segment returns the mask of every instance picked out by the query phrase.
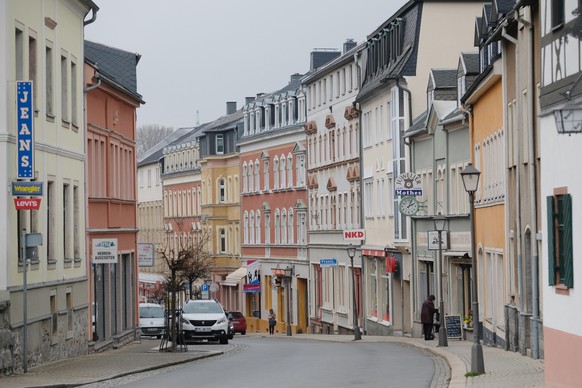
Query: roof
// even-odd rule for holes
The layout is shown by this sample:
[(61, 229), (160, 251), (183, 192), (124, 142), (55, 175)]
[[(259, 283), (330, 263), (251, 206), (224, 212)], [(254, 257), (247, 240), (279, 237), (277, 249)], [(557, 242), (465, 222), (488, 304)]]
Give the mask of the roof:
[(243, 113), (241, 109), (233, 113), (225, 115), (219, 118), (214, 121), (207, 124), (202, 129), (197, 135), (196, 137), (200, 137), (207, 133), (214, 132), (219, 132), (231, 129), (235, 127), (237, 122), (241, 121), (243, 117)]
[(431, 76), (433, 83), (434, 89), (449, 88), (457, 88), (457, 69), (431, 69)]
[(148, 150), (138, 161), (137, 166), (141, 166), (146, 165), (153, 163), (157, 163), (162, 156), (164, 147), (180, 138), (187, 136), (191, 131), (195, 129), (194, 127), (182, 127), (184, 128), (179, 128), (173, 132), (157, 144)]
[(411, 137), (422, 133), (426, 133), (426, 122), (428, 115), (428, 113), (429, 112), (425, 111), (422, 113), (413, 120), (413, 124), (405, 131), (405, 136), (403, 137)]
[(109, 83), (122, 88), (143, 104), (142, 96), (137, 92), (137, 68), (141, 55), (97, 43), (84, 40), (84, 47), (85, 59), (96, 68), (98, 74), (102, 76)]
[(461, 59), (463, 62), (465, 66), (466, 72), (466, 74), (479, 74), (480, 70), (480, 62), (479, 53), (461, 53)]

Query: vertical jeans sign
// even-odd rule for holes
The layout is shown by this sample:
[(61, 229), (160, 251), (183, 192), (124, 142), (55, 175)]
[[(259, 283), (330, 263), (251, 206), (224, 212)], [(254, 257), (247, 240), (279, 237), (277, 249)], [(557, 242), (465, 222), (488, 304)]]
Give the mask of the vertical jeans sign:
[(34, 150), (33, 127), (33, 109), (32, 82), (28, 81), (16, 81), (17, 95), (17, 153), (18, 179), (34, 179)]

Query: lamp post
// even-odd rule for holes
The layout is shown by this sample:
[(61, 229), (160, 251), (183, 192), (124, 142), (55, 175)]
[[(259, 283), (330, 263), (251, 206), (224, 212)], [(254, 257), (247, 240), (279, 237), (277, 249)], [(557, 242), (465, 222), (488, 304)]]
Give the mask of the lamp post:
[(433, 217), (434, 224), (436, 229), (438, 233), (438, 255), (439, 275), (440, 279), (439, 284), (439, 295), (440, 299), (439, 308), (439, 323), (438, 346), (441, 347), (448, 347), (448, 342), (445, 325), (444, 324), (444, 318), (445, 312), (444, 307), (443, 284), (443, 270), (442, 247), (442, 232), (444, 231), (447, 218), (439, 213), (439, 214)]
[(471, 275), (473, 279), (472, 284), (472, 295), (473, 317), (474, 327), (473, 338), (473, 342), (471, 354), (471, 372), (481, 374), (485, 373), (483, 353), (482, 347), (479, 341), (479, 306), (477, 288), (476, 255), (475, 229), (474, 216), (474, 195), (477, 190), (480, 174), (478, 170), (470, 164), (460, 173), (465, 189), (469, 195), (470, 203), (471, 242), (472, 248), (472, 255), (471, 260), (472, 264), (471, 271)]
[(287, 301), (287, 317), (286, 322), (287, 320), (286, 335), (288, 336), (292, 336), (291, 321), (291, 283), (294, 270), (290, 265), (285, 268), (285, 277), (287, 281), (286, 291)]
[(354, 261), (353, 261), (356, 251), (356, 247), (350, 244), (347, 249), (347, 253), (351, 261), (352, 273), (352, 281), (353, 313), (353, 318), (354, 336), (354, 340), (361, 340), (361, 334), (360, 330), (358, 326), (357, 316), (358, 310), (357, 312), (356, 297), (356, 286), (354, 268)]

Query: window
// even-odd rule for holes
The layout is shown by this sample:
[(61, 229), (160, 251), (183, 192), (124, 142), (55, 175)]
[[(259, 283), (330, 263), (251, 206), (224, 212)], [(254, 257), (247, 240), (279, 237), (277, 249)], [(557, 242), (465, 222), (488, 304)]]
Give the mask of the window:
[(54, 103), (53, 98), (54, 93), (53, 66), (53, 58), (52, 43), (47, 41), (47, 45), (45, 49), (45, 64), (46, 99), (46, 115), (52, 117), (54, 114), (53, 108)]
[(74, 322), (73, 315), (72, 290), (69, 288), (66, 293), (66, 297), (67, 319), (67, 339), (72, 333), (74, 328), (73, 325)]
[(290, 153), (287, 158), (287, 176), (288, 182), (287, 187), (292, 188), (293, 186), (293, 169), (292, 156)]
[(260, 210), (257, 210), (255, 214), (256, 218), (255, 226), (256, 230), (256, 234), (255, 239), (256, 244), (260, 244), (261, 242), (261, 221)]
[(219, 180), (219, 203), (225, 203), (226, 190), (224, 177)]
[(264, 172), (263, 170), (264, 176), (264, 190), (267, 191), (269, 190), (269, 161), (270, 160), (266, 159), (263, 161), (264, 165)]
[(294, 214), (292, 209), (289, 209), (288, 216), (288, 242), (289, 244), (293, 244), (295, 243), (294, 232)]
[(70, 185), (66, 184), (63, 184), (62, 192), (63, 196), (63, 224), (62, 231), (63, 235), (63, 239), (64, 259), (66, 263), (72, 261), (72, 252), (71, 250), (72, 246), (71, 242), (72, 234), (72, 226), (71, 221), (73, 206), (71, 199), (71, 194)]
[(16, 80), (24, 80), (24, 33), (21, 29), (17, 28), (15, 30), (15, 60)]
[(279, 189), (279, 171), (278, 166), (279, 166), (277, 157), (275, 157), (274, 162), (273, 172), (274, 178), (274, 190)]
[(81, 210), (80, 208), (81, 204), (81, 200), (78, 186), (73, 186), (73, 225), (74, 231), (73, 230), (74, 248), (73, 246), (74, 261), (81, 262), (81, 232), (80, 218)]
[(282, 155), (280, 161), (280, 188), (284, 188), (287, 186), (286, 175), (286, 160), (285, 156)]
[(283, 244), (287, 244), (287, 214), (285, 209), (283, 209), (282, 212), (280, 228), (281, 230), (281, 243)]
[(67, 58), (66, 54), (61, 54), (61, 61), (60, 59), (61, 71), (61, 118), (63, 122), (69, 122), (68, 111), (68, 69)]
[(217, 134), (216, 137), (216, 153), (219, 154), (223, 154), (224, 152), (224, 135), (222, 134)]
[(559, 284), (561, 284), (569, 288), (574, 288), (573, 269), (573, 254), (572, 239), (573, 235), (572, 224), (572, 200), (571, 195), (563, 192), (565, 190), (554, 190), (560, 193), (547, 197), (548, 243), (548, 259), (549, 285), (553, 286)]
[(51, 290), (50, 293), (50, 301), (51, 323), (51, 336), (56, 336), (58, 333), (58, 314), (56, 300), (56, 290)]
[(265, 244), (270, 244), (270, 213), (265, 213)]
[(36, 110), (38, 109), (36, 92), (37, 90), (37, 42), (35, 37), (30, 36), (29, 39), (29, 49), (28, 47), (29, 56), (28, 60), (29, 64), (29, 79), (33, 84), (33, 97), (34, 109)]
[(274, 226), (275, 230), (275, 244), (280, 244), (280, 220), (279, 209), (275, 210), (275, 222)]
[(252, 160), (248, 166), (248, 191), (252, 193), (253, 192), (255, 191), (254, 185), (253, 170), (254, 172)]
[(248, 181), (247, 170), (247, 166), (246, 162), (244, 162), (242, 167), (243, 183), (243, 193), (247, 193), (248, 191)]
[(249, 240), (248, 235), (249, 237), (248, 230), (249, 224), (248, 213), (247, 211), (244, 212), (243, 223), (243, 242), (247, 245)]
[(372, 204), (373, 198), (373, 181), (369, 181), (364, 183), (364, 205), (365, 217), (373, 217), (373, 202)]
[(220, 231), (220, 253), (226, 253), (226, 230), (223, 228), (221, 228)]
[(255, 242), (255, 222), (254, 211), (252, 211), (250, 212), (249, 221), (249, 242), (250, 244), (254, 244)]
[(564, 23), (565, 19), (564, 0), (552, 0), (551, 9), (552, 30), (561, 27)]
[(260, 191), (260, 167), (259, 162), (257, 159), (255, 162), (255, 174), (254, 178), (255, 182), (254, 185), (254, 189), (256, 192)]

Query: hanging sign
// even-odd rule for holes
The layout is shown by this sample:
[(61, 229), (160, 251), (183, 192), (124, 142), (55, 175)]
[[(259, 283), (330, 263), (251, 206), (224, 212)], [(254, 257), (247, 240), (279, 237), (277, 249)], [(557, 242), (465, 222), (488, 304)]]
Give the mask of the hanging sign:
[(395, 181), (395, 192), (396, 196), (422, 196), (422, 182), (420, 177), (416, 174), (409, 172), (398, 175)]
[(34, 147), (33, 124), (33, 109), (32, 82), (28, 81), (16, 81), (17, 123), (17, 175), (19, 179), (34, 179)]
[(116, 263), (118, 262), (118, 254), (117, 256), (118, 244), (117, 239), (92, 239), (93, 249), (93, 264)]

